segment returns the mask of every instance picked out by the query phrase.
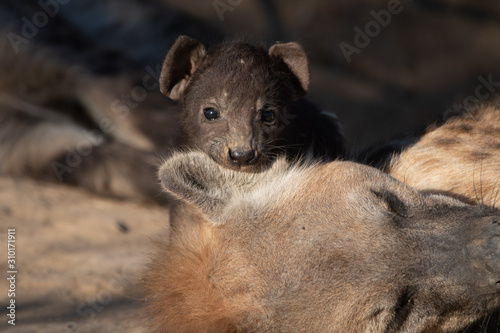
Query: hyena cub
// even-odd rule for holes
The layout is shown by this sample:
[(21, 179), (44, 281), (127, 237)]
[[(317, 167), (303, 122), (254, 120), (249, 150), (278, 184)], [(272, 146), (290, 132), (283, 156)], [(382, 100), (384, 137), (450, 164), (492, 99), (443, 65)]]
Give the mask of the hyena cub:
[(338, 122), (308, 102), (300, 99), (309, 89), (309, 73), (307, 56), (301, 46), (296, 43), (276, 43), (267, 50), (241, 42), (233, 42), (212, 47), (207, 50), (201, 43), (186, 36), (180, 36), (169, 52), (164, 62), (160, 79), (161, 91), (171, 99), (179, 101), (181, 109), (182, 136), (179, 143), (185, 147), (204, 151), (220, 164), (229, 168), (245, 171), (258, 171), (267, 166), (277, 154), (284, 153), (295, 156), (305, 153), (309, 148), (315, 156), (333, 159), (343, 153), (343, 139)]

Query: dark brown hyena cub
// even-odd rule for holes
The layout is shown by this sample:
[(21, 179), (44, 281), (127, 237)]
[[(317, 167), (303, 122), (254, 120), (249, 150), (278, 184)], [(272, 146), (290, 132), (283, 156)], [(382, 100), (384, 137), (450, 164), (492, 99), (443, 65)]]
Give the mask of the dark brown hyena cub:
[(277, 154), (285, 153), (291, 156), (296, 156), (310, 149), (315, 156), (330, 159), (338, 157), (343, 151), (343, 138), (337, 121), (310, 103), (300, 99), (309, 89), (309, 72), (306, 54), (298, 43), (273, 44), (268, 50), (242, 42), (234, 42), (212, 47), (207, 50), (201, 43), (186, 36), (180, 36), (167, 55), (162, 70), (160, 82), (162, 92), (173, 100), (178, 100), (181, 108), (181, 121), (183, 133), (180, 142), (181, 146), (202, 150), (223, 166), (244, 171), (259, 171), (271, 162)]

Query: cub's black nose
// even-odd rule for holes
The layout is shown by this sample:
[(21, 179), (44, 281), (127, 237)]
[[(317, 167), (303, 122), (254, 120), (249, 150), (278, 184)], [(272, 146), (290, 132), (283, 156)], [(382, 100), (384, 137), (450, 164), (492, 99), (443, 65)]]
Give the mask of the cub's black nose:
[(229, 149), (228, 152), (228, 159), (231, 163), (239, 166), (250, 165), (255, 164), (257, 160), (256, 156), (256, 152), (253, 150), (246, 150), (235, 148), (237, 149)]

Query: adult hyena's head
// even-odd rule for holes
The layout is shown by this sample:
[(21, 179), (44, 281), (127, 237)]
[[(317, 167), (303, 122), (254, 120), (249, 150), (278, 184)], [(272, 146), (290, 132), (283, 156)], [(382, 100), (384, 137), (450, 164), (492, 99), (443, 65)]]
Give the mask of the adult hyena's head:
[[(228, 168), (246, 171), (259, 171), (270, 163), (276, 155), (304, 145), (306, 149), (313, 131), (307, 123), (307, 118), (313, 115), (323, 118), (315, 108), (310, 105), (293, 103), (309, 90), (309, 73), (307, 57), (298, 43), (275, 44), (268, 50), (245, 43), (235, 42), (212, 47), (207, 50), (200, 42), (181, 35), (168, 53), (162, 69), (161, 82), (162, 92), (171, 98), (180, 102), (183, 132), (182, 145), (204, 151), (220, 164)], [(331, 147), (342, 144), (342, 138), (335, 121), (329, 130), (337, 136), (330, 142)], [(298, 115), (295, 109), (300, 109), (304, 115)], [(332, 121), (328, 119), (322, 123)]]
[(180, 199), (172, 217), (170, 238), (164, 240), (145, 278), (148, 295), (148, 308), (152, 315), (153, 328), (159, 331), (198, 332), (423, 332), (429, 329), (455, 330), (491, 313), (499, 308), (500, 244), (500, 211), (466, 204), (447, 196), (420, 193), (373, 168), (348, 162), (296, 167), (279, 160), (267, 171), (255, 174), (241, 173), (222, 168), (203, 153), (176, 154), (161, 168), (160, 175), (166, 190)]

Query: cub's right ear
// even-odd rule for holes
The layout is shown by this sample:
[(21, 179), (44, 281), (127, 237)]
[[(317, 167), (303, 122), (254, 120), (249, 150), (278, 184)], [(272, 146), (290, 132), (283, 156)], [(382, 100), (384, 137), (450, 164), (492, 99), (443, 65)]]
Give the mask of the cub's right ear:
[(181, 35), (177, 39), (167, 55), (162, 67), (160, 78), (160, 89), (162, 93), (173, 100), (178, 100), (183, 93), (189, 79), (201, 62), (206, 53), (206, 49), (199, 41), (192, 39), (187, 36)]
[(296, 87), (297, 98), (301, 97), (307, 93), (309, 89), (310, 79), (307, 55), (301, 46), (295, 42), (291, 42), (289, 43), (276, 43), (269, 48), (269, 55), (279, 58), (285, 63), (293, 74), (294, 74), (297, 81), (295, 85)]

